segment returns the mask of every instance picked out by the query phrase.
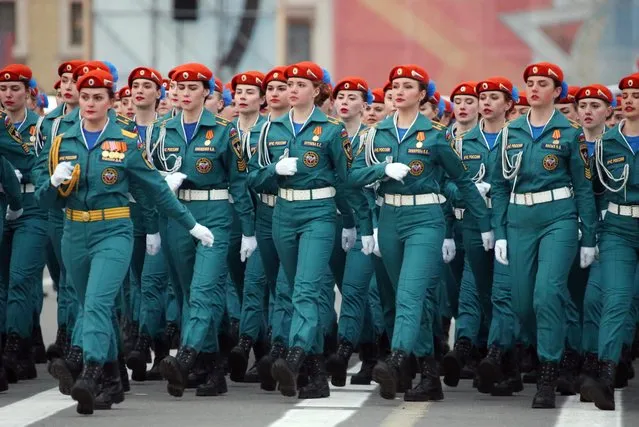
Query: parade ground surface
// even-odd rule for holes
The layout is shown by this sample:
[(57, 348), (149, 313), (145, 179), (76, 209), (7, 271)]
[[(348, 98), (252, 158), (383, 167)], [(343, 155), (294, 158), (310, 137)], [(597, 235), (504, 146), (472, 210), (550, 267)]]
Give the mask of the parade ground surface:
[[(261, 427), (350, 427), (361, 426), (410, 427), (414, 426), (473, 427), (515, 426), (520, 427), (630, 427), (639, 425), (639, 389), (636, 381), (631, 381), (629, 387), (616, 393), (617, 410), (613, 412), (600, 411), (591, 404), (579, 403), (579, 396), (557, 397), (557, 410), (531, 410), (530, 406), (534, 392), (534, 385), (526, 384), (525, 391), (513, 397), (493, 397), (480, 394), (472, 388), (472, 381), (461, 381), (457, 389), (444, 386), (445, 400), (431, 403), (406, 403), (399, 397), (391, 402), (379, 397), (376, 385), (362, 386), (331, 387), (331, 398), (314, 400), (299, 400), (260, 390), (259, 384), (244, 384), (228, 382), (230, 391), (222, 397), (196, 398), (194, 390), (187, 390), (183, 398), (177, 399), (167, 395), (165, 382), (132, 383), (132, 390), (126, 396), (126, 400), (109, 411), (96, 411), (92, 418), (76, 414), (74, 400), (58, 392), (56, 383), (46, 371), (45, 365), (38, 365), (38, 379), (11, 385), (9, 392), (0, 394), (0, 427), (39, 426), (43, 427), (118, 426), (191, 427), (206, 426)], [(55, 340), (55, 293), (48, 288), (49, 295), (45, 300), (42, 316), (42, 324), (45, 342), (49, 343)], [(359, 360), (354, 355), (349, 373), (357, 372)]]

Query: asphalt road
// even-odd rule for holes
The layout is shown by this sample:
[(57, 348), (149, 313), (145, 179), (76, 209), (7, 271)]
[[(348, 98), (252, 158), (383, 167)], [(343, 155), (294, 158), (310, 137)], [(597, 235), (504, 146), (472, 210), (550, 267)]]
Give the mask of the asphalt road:
[[(565, 427), (569, 426), (608, 427), (639, 425), (639, 393), (636, 380), (626, 389), (617, 393), (617, 412), (599, 412), (593, 405), (580, 403), (577, 397), (557, 397), (558, 408), (554, 410), (533, 410), (529, 408), (535, 388), (529, 384), (519, 396), (500, 398), (482, 395), (472, 389), (470, 381), (462, 381), (457, 389), (444, 389), (445, 398), (442, 402), (408, 404), (399, 398), (392, 401), (383, 400), (378, 396), (376, 386), (349, 386), (340, 389), (332, 388), (330, 398), (317, 400), (299, 400), (260, 390), (258, 384), (241, 384), (229, 382), (229, 394), (213, 398), (197, 398), (192, 390), (186, 392), (183, 398), (177, 399), (168, 395), (163, 382), (132, 383), (132, 389), (124, 402), (110, 411), (97, 412), (91, 417), (77, 415), (72, 399), (58, 393), (56, 382), (46, 373), (45, 365), (39, 365), (38, 379), (13, 385), (7, 393), (0, 393), (0, 427), (20, 427), (29, 425), (46, 427), (115, 426), (208, 426), (215, 425), (245, 427), (268, 426), (340, 427), (371, 426), (400, 427), (406, 426), (485, 427), (507, 426), (528, 427), (551, 426)], [(50, 343), (55, 337), (55, 296), (51, 292), (45, 301), (42, 322), (45, 341)], [(357, 365), (350, 370), (356, 371)]]

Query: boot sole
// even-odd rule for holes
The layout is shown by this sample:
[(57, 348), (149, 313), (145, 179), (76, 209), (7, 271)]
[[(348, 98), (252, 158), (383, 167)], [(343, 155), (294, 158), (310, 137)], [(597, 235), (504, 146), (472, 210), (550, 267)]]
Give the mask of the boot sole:
[(373, 368), (372, 379), (380, 385), (380, 396), (385, 399), (390, 400), (394, 400), (396, 396), (397, 385), (389, 367), (385, 364), (381, 366), (378, 364)]
[(133, 351), (129, 356), (126, 361), (126, 365), (132, 372), (131, 378), (135, 381), (142, 382), (146, 381), (146, 364), (145, 360), (142, 360), (143, 355), (141, 353)]
[(78, 402), (76, 410), (80, 414), (85, 415), (89, 415), (93, 414), (94, 410), (94, 405), (95, 401), (94, 397), (90, 391), (83, 388), (75, 387), (71, 392), (71, 396), (74, 400)]
[(319, 392), (315, 391), (309, 392), (308, 393), (303, 389), (299, 391), (298, 399), (313, 399), (326, 398), (330, 397), (330, 389), (326, 388), (319, 391)]
[[(71, 391), (75, 381), (72, 374), (68, 369), (66, 365), (62, 359), (56, 359), (51, 363), (49, 371), (53, 378), (57, 379), (59, 383), (59, 391), (64, 395), (71, 395)], [(57, 364), (56, 361), (60, 361)]]
[(174, 397), (182, 397), (185, 386), (183, 377), (176, 360), (170, 356), (170, 360), (168, 357), (161, 362), (159, 367), (161, 375), (168, 381), (167, 388), (167, 392)]
[(615, 401), (610, 402), (604, 391), (599, 387), (595, 387), (590, 391), (589, 396), (596, 407), (601, 410), (611, 411), (615, 411)]
[(404, 397), (404, 401), (411, 402), (419, 402), (436, 401), (440, 401), (444, 399), (443, 391), (436, 394), (427, 393), (429, 394), (419, 394), (405, 393)]
[(503, 380), (503, 376), (500, 368), (488, 362), (483, 361), (479, 364), (477, 372), (479, 376), (479, 380), (485, 384), (492, 384), (499, 383)]
[(230, 379), (235, 382), (244, 382), (244, 378), (248, 367), (248, 358), (243, 354), (242, 350), (236, 351), (234, 348), (230, 353), (228, 359), (228, 364), (230, 372)]
[(344, 387), (346, 384), (347, 366), (342, 359), (335, 355), (332, 355), (328, 360), (326, 364), (326, 368), (328, 373), (331, 377), (331, 384), (336, 387)]
[(370, 385), (372, 380), (372, 376), (364, 378), (364, 377), (357, 376), (357, 374), (351, 377), (351, 385)]
[(463, 367), (458, 363), (457, 358), (447, 355), (442, 359), (442, 369), (445, 373), (443, 381), (445, 385), (452, 387), (456, 387), (459, 383), (461, 376), (461, 371)]
[(297, 393), (297, 376), (289, 368), (287, 362), (283, 359), (278, 359), (273, 364), (271, 368), (271, 375), (279, 384), (279, 389), (281, 394), (288, 397), (294, 397)]
[(276, 391), (276, 382), (271, 375), (271, 371), (272, 365), (269, 361), (263, 359), (258, 362), (257, 368), (260, 381), (260, 389), (267, 391)]

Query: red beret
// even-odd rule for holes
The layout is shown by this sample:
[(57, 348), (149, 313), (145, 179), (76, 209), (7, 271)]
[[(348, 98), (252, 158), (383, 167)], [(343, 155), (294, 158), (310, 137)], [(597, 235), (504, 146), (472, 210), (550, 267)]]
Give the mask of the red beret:
[(477, 97), (478, 95), (476, 91), (476, 82), (469, 81), (465, 82), (459, 84), (452, 92), (449, 99), (454, 100), (455, 95), (465, 95)]
[(318, 65), (312, 62), (308, 61), (304, 61), (296, 64), (291, 65), (287, 67), (285, 72), (286, 78), (302, 78), (321, 83), (323, 80), (323, 76), (324, 74), (322, 68)]
[(435, 91), (433, 95), (433, 96), (427, 101), (436, 106), (438, 106), (439, 102), (441, 98), (441, 94), (437, 91)]
[(3, 68), (0, 72), (0, 81), (9, 82), (13, 82), (18, 81), (26, 83), (29, 83), (32, 77), (32, 73), (31, 69), (27, 66), (23, 64), (11, 64)]
[(53, 90), (57, 90), (60, 89), (61, 84), (61, 80), (57, 80), (54, 84), (53, 88), (55, 89)]
[(81, 60), (72, 60), (61, 63), (58, 68), (58, 74), (60, 77), (65, 73), (69, 73), (73, 74), (76, 69), (81, 65), (85, 63), (87, 61)]
[(165, 90), (169, 90), (170, 86), (171, 79), (165, 78), (162, 80), (162, 88), (163, 86)]
[(99, 69), (95, 69), (88, 72), (82, 75), (77, 82), (76, 85), (79, 91), (83, 88), (103, 88), (112, 89), (114, 84), (113, 80), (113, 76), (107, 71)]
[(144, 79), (152, 81), (159, 87), (162, 85), (162, 76), (160, 72), (152, 68), (148, 67), (136, 67), (130, 74), (128, 79), (128, 83), (130, 87), (131, 87), (134, 80), (139, 79)]
[(576, 93), (575, 98), (575, 102), (584, 99), (593, 98), (602, 100), (608, 103), (608, 104), (612, 104), (614, 98), (612, 92), (605, 86), (598, 84), (591, 84), (593, 85), (586, 86), (582, 88)]
[(209, 82), (213, 77), (213, 72), (207, 67), (202, 64), (196, 63), (189, 63), (178, 66), (174, 71), (171, 79), (179, 82), (192, 81), (196, 81)]
[(264, 74), (258, 71), (246, 71), (248, 72), (241, 73), (234, 76), (231, 81), (231, 85), (234, 92), (237, 86), (238, 85), (247, 85), (256, 86), (262, 89), (265, 79)]
[(332, 92), (334, 99), (340, 90), (355, 90), (363, 92), (366, 95), (368, 92), (368, 84), (363, 78), (355, 76), (346, 77), (338, 82)]
[(276, 67), (269, 71), (265, 76), (263, 88), (265, 91), (269, 82), (273, 81), (277, 81), (281, 82), (286, 83), (286, 67), (280, 66), (281, 67)]
[(384, 93), (392, 89), (392, 85), (391, 81), (387, 81), (384, 86), (383, 89)]
[(173, 76), (176, 70), (179, 66), (175, 66), (177, 67), (172, 68), (168, 73), (167, 75), (170, 80), (173, 80)]
[(373, 98), (373, 103), (384, 103), (385, 95), (385, 91), (381, 88), (377, 88), (372, 90)]
[(530, 76), (535, 76), (548, 77), (556, 81), (557, 83), (562, 84), (564, 80), (564, 75), (562, 70), (558, 65), (547, 62), (539, 62), (541, 63), (532, 64), (527, 67), (524, 72), (524, 81), (527, 81)]
[(122, 99), (124, 98), (131, 97), (132, 95), (129, 86), (123, 86), (118, 92), (118, 99)]
[(98, 70), (105, 71), (110, 74), (110, 70), (108, 66), (104, 62), (100, 61), (86, 61), (78, 66), (73, 72), (73, 80), (78, 81), (80, 77), (87, 73), (91, 71)]
[(476, 91), (478, 95), (483, 92), (494, 91), (499, 91), (504, 93), (508, 95), (512, 98), (514, 98), (513, 93), (514, 86), (510, 80), (504, 77), (497, 76), (496, 77), (492, 77), (479, 82), (476, 86)]
[(220, 93), (223, 93), (224, 86), (221, 80), (217, 78), (214, 79), (215, 83), (215, 86), (214, 91), (216, 91)]
[(409, 64), (407, 65), (403, 65), (395, 66), (391, 71), (389, 75), (389, 80), (391, 83), (394, 79), (401, 78), (407, 78), (415, 80), (421, 83), (428, 84), (429, 82), (429, 75), (423, 68), (416, 65)]
[(639, 73), (634, 73), (621, 79), (620, 83), (619, 84), (619, 88), (620, 90), (629, 89), (639, 89)]

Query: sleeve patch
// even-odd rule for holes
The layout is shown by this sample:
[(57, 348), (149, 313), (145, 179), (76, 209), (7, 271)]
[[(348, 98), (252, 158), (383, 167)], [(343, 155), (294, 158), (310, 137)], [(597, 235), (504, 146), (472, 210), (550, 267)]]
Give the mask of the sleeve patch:
[(146, 150), (142, 150), (138, 152), (140, 152), (143, 160), (148, 169), (153, 170), (155, 170), (155, 167), (153, 163), (148, 159)]
[(586, 179), (591, 180), (592, 178), (592, 171), (590, 167), (589, 157), (587, 144), (583, 143), (580, 143), (579, 148), (579, 153), (581, 158), (584, 163), (584, 175)]
[(139, 136), (135, 133), (131, 132), (124, 129), (121, 130), (122, 135), (129, 138), (135, 139)]

